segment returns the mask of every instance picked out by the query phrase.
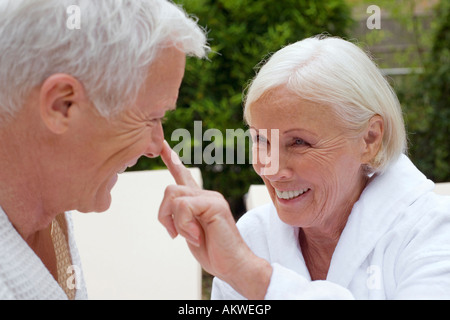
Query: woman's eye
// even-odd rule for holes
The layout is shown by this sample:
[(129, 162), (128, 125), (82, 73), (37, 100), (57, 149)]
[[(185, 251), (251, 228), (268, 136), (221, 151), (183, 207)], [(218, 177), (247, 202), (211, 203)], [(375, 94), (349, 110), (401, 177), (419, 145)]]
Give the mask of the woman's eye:
[(267, 144), (267, 139), (265, 137), (258, 135), (256, 135), (253, 140), (254, 143), (261, 144)]
[(301, 146), (308, 145), (308, 143), (302, 139), (298, 138), (295, 138), (293, 141), (293, 145), (296, 146)]

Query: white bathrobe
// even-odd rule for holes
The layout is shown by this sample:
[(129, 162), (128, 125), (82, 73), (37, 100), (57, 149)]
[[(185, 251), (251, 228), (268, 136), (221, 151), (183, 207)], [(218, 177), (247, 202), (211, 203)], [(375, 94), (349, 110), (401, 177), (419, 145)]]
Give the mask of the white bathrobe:
[[(68, 300), (67, 296), (40, 259), (17, 232), (0, 206), (0, 300)], [(73, 226), (70, 213), (65, 213), (68, 229), (69, 241), (69, 247), (73, 265), (71, 270), (67, 270), (76, 277), (77, 289), (75, 299), (80, 300), (87, 299), (87, 293), (83, 276), (81, 262), (75, 242), (73, 230)]]
[[(244, 239), (254, 253), (270, 262), (273, 267), (273, 271), (265, 299), (450, 299), (450, 198), (433, 194), (434, 183), (427, 179), (411, 162), (406, 156), (402, 155), (384, 174), (374, 177), (355, 204), (333, 254), (326, 281), (311, 281), (297, 238), (298, 228), (282, 223), (272, 203), (247, 212), (238, 222), (238, 227)], [(215, 277), (213, 284), (211, 299), (244, 299), (230, 285)]]

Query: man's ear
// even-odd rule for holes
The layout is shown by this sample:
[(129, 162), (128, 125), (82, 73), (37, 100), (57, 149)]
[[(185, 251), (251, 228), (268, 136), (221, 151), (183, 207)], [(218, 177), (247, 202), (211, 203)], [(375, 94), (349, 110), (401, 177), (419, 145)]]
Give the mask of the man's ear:
[(70, 121), (79, 110), (81, 105), (85, 100), (86, 96), (84, 89), (80, 82), (72, 76), (65, 74), (53, 74), (44, 81), (40, 89), (40, 99), (39, 103), (40, 109), (40, 114), (43, 121), (49, 130), (56, 134), (62, 134), (68, 129)]
[(382, 145), (383, 136), (384, 130), (384, 122), (383, 118), (379, 115), (374, 115), (369, 121), (368, 125), (364, 132), (363, 137), (363, 143), (364, 143), (362, 155), (362, 163), (371, 165), (374, 161)]

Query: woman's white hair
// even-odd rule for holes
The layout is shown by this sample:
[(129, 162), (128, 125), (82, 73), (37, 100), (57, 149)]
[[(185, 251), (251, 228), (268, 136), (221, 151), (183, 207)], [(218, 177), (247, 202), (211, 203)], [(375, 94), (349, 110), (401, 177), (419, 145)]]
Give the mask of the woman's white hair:
[(251, 124), (251, 112), (259, 112), (251, 108), (252, 104), (270, 90), (280, 86), (286, 86), (292, 93), (297, 95), (301, 98), (319, 104), (329, 106), (336, 115), (348, 129), (360, 132), (367, 127), (369, 120), (375, 115), (380, 115), (384, 121), (384, 134), (381, 148), (374, 160), (369, 165), (369, 173), (382, 172), (406, 150), (407, 145), (405, 127), (401, 107), (393, 90), (378, 68), (363, 50), (352, 43), (335, 37), (316, 36), (294, 43), (283, 48), (271, 56), (269, 60), (263, 65), (247, 89), (244, 106), (244, 117), (247, 123)]
[[(91, 100), (103, 116), (110, 116), (122, 110), (126, 104), (134, 101), (155, 56), (162, 47), (175, 45), (189, 56), (205, 57), (209, 49), (206, 43), (205, 33), (197, 24), (196, 20), (188, 16), (181, 8), (166, 0), (0, 0), (0, 118), (10, 119), (20, 108), (32, 88), (39, 85), (52, 74), (63, 73), (72, 75), (83, 84)], [(72, 5), (79, 7), (80, 29), (69, 28), (68, 19), (73, 19), (76, 11), (70, 11)]]

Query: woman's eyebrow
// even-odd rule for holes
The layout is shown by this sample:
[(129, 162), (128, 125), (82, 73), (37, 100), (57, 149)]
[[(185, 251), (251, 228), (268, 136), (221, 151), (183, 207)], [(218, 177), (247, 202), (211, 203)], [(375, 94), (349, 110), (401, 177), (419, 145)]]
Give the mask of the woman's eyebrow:
[(306, 133), (314, 136), (317, 137), (317, 134), (306, 129), (300, 128), (291, 128), (293, 129), (289, 129), (283, 132), (283, 134), (286, 134), (297, 131), (304, 132)]
[[(295, 133), (296, 131), (308, 134), (310, 137), (317, 138), (318, 136), (318, 135), (306, 129), (300, 128), (294, 128), (286, 130), (280, 134), (284, 135), (289, 134), (294, 132)], [(268, 130), (270, 129), (261, 128), (263, 129), (258, 129), (252, 126), (250, 126), (250, 129), (255, 131), (259, 135), (261, 130), (262, 131), (261, 134), (268, 134)], [(274, 128), (270, 130), (276, 130)]]

